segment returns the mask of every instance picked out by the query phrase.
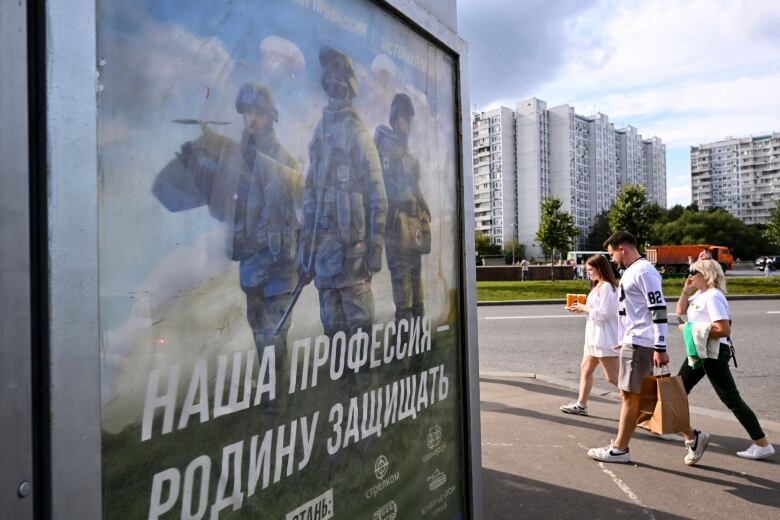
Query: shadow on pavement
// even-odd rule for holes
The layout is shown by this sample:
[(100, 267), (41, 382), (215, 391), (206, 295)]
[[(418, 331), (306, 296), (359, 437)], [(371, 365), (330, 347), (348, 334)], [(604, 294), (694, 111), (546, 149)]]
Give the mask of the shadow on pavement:
[[(780, 508), (780, 482), (766, 479), (745, 473), (704, 465), (700, 463), (693, 467), (700, 472), (683, 471), (649, 465), (645, 463), (635, 462), (636, 466), (646, 468), (673, 475), (681, 476), (685, 478), (725, 487), (727, 493), (743, 499), (754, 504)], [(735, 479), (746, 481), (743, 485), (732, 480), (725, 480), (717, 477), (718, 474)], [(759, 463), (772, 463), (764, 461)]]
[[(589, 429), (614, 435), (617, 429), (617, 418), (605, 418), (594, 416), (583, 417), (564, 414), (556, 410), (557, 414), (548, 414), (537, 412), (533, 410), (513, 407), (500, 403), (482, 401), (480, 407), (482, 412), (486, 412), (503, 413), (551, 422), (565, 426), (570, 426)], [(594, 419), (609, 422), (606, 424), (598, 424), (590, 421)]]
[(483, 511), (485, 519), (511, 519), (526, 518), (583, 520), (584, 519), (629, 519), (633, 520), (647, 516), (652, 511), (652, 517), (657, 520), (666, 519), (681, 519), (685, 517), (649, 509), (640, 506), (581, 491), (558, 486), (494, 470), (483, 468)]
[[(515, 380), (507, 380), (498, 378), (480, 377), (480, 383), (490, 383), (510, 386), (522, 389), (531, 392), (559, 396), (567, 400), (576, 399), (577, 395), (576, 391), (569, 389), (535, 382), (531, 379), (521, 381)], [(593, 394), (589, 397), (589, 401), (608, 403), (613, 403), (618, 402), (613, 399), (609, 399)]]

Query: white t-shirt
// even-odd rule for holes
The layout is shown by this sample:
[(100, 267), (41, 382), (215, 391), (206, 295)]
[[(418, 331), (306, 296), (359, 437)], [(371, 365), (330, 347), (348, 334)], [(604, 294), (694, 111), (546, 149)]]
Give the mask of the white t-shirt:
[(618, 332), (621, 344), (631, 344), (643, 347), (653, 348), (658, 351), (665, 352), (667, 343), (667, 319), (666, 302), (663, 295), (660, 273), (645, 258), (639, 258), (626, 269), (621, 278), (619, 288), (619, 323)]
[[(711, 323), (722, 320), (729, 320), (729, 309), (727, 300), (724, 294), (721, 290), (715, 288), (711, 288), (703, 292), (699, 291), (688, 299), (689, 305), (687, 311), (688, 320), (693, 323)], [(728, 344), (727, 338), (720, 338), (720, 342), (724, 344)]]
[(607, 282), (602, 282), (588, 294), (586, 303), (590, 309), (586, 326), (585, 341), (587, 345), (604, 348), (614, 348), (618, 342), (618, 324), (617, 289)]

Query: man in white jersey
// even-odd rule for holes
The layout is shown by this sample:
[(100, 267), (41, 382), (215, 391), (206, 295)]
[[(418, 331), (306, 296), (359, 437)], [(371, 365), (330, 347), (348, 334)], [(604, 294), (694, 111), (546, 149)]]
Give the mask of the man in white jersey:
[(622, 402), (617, 437), (606, 447), (589, 449), (588, 455), (594, 459), (605, 462), (630, 462), (629, 442), (635, 430), (638, 416), (642, 380), (652, 373), (653, 368), (668, 365), (669, 358), (666, 352), (667, 328), (666, 303), (663, 294), (660, 275), (654, 267), (638, 253), (636, 237), (627, 231), (619, 231), (611, 236), (604, 244), (614, 263), (624, 270), (619, 287), (619, 314), (618, 331), (620, 355), (618, 386), (621, 392)]

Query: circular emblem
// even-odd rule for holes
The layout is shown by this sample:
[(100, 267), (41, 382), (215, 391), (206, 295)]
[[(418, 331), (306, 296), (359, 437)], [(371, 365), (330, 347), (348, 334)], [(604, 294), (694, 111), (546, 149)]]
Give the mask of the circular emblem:
[(421, 246), (423, 241), (421, 228), (417, 228), (415, 234), (415, 241), (418, 246)]
[(376, 479), (380, 480), (384, 477), (387, 472), (389, 465), (389, 463), (387, 459), (384, 455), (380, 455), (377, 459), (374, 467)]
[(390, 168), (390, 160), (388, 156), (386, 155), (381, 155), (381, 159), (382, 167), (386, 170)]

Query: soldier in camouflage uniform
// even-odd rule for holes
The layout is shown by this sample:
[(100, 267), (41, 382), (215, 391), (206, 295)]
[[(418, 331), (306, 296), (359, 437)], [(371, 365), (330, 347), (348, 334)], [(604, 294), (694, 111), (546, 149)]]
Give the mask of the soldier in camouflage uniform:
[(328, 102), (309, 146), (310, 161), (303, 198), (304, 222), (299, 258), (299, 271), (309, 281), (312, 277), (319, 292), (321, 320), (325, 333), (331, 336), (340, 331), (350, 334), (359, 329), (369, 333), (374, 316), (374, 304), (371, 289), (372, 273), (380, 271), (387, 203), (377, 151), (366, 128), (351, 103), (359, 90), (350, 58), (336, 50), (326, 46), (320, 49), (319, 60), (323, 70), (322, 83)]
[(396, 320), (422, 316), (424, 312), (423, 291), (421, 276), (421, 255), (430, 253), (430, 211), (419, 187), (420, 173), (419, 161), (410, 154), (408, 141), (415, 112), (411, 99), (405, 93), (399, 93), (393, 98), (389, 120), (391, 127), (383, 125), (377, 127), (374, 138), (380, 158), (389, 205), (386, 238), (387, 263), (391, 274)]
[[(278, 336), (274, 335), (275, 324), (284, 312), (298, 279), (295, 262), (300, 225), (294, 209), (300, 206), (304, 183), (297, 162), (277, 141), (273, 126), (278, 119), (278, 113), (269, 90), (265, 86), (246, 84), (240, 88), (234, 107), (244, 118), (244, 129), (240, 144), (214, 131), (206, 124), (201, 124), (203, 134), (196, 140), (184, 144), (178, 157), (161, 172), (155, 184), (154, 193), (173, 212), (206, 204), (212, 216), (228, 225), (229, 231), (227, 256), (239, 262), (240, 285), (246, 297), (248, 322), (252, 330), (259, 355), (266, 346), (275, 346), (277, 381), (282, 377), (287, 357), (286, 338), (289, 327), (289, 320)], [(177, 202), (171, 183), (185, 194), (184, 202)]]

